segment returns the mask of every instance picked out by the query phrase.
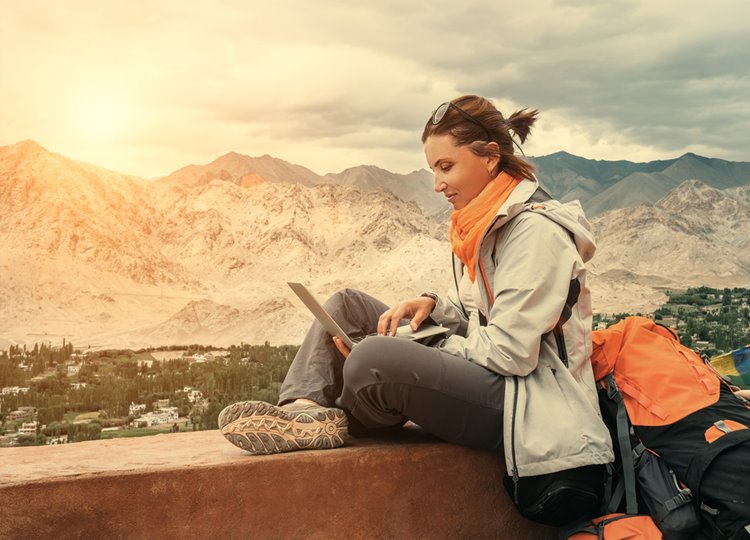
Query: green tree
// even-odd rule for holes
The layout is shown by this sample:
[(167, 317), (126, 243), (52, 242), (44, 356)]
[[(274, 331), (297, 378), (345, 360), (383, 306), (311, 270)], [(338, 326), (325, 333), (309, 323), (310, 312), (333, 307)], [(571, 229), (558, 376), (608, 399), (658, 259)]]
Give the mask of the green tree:
[(46, 444), (46, 439), (45, 435), (41, 434), (35, 435), (18, 435), (17, 441), (19, 446), (42, 446)]
[(732, 294), (730, 289), (726, 288), (723, 290), (722, 299), (722, 305), (726, 306), (731, 305), (732, 298)]

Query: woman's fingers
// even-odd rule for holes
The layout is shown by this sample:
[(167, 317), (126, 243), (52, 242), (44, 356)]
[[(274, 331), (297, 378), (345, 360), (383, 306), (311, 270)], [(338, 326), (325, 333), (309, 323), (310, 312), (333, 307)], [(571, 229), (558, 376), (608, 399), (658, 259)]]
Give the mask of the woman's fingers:
[(346, 359), (350, 353), (350, 350), (343, 341), (342, 339), (337, 336), (333, 336), (333, 341), (336, 347), (339, 351), (344, 357)]
[(394, 315), (390, 322), (389, 329), (389, 334), (387, 335), (394, 336), (395, 336), (400, 321), (403, 317), (404, 316), (399, 316), (399, 312), (397, 311)]
[[(383, 335), (395, 336), (398, 327), (401, 320), (407, 318), (411, 318), (413, 314), (413, 307), (409, 301), (403, 301), (392, 308), (385, 313), (381, 317), (385, 319), (384, 330)], [(379, 328), (380, 326), (380, 320), (379, 322)]]
[(410, 324), (411, 330), (416, 331), (424, 320), (429, 316), (430, 312), (428, 309), (419, 308), (416, 312), (412, 318)]
[(390, 322), (390, 318), (389, 313), (391, 311), (390, 309), (379, 316), (377, 327), (377, 335), (385, 335), (386, 328), (387, 328)]
[(414, 332), (419, 326), (430, 314), (435, 304), (434, 300), (428, 297), (419, 297), (407, 301), (403, 301), (389, 309), (381, 315), (378, 321), (378, 335), (395, 335), (401, 319), (411, 319), (411, 327)]
[(378, 335), (387, 335), (391, 333), (391, 327), (394, 320), (396, 325), (397, 325), (400, 318), (396, 316), (399, 311), (401, 304), (400, 304), (389, 309), (380, 316), (378, 322), (377, 331)]

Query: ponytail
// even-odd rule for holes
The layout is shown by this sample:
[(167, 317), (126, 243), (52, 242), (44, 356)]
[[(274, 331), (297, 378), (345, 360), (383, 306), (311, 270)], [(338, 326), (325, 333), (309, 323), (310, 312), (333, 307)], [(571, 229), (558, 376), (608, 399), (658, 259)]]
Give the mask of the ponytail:
[(529, 134), (533, 125), (538, 117), (539, 111), (535, 109), (531, 110), (525, 108), (513, 113), (506, 121), (509, 130), (512, 130), (514, 134), (518, 137), (521, 143), (524, 143)]

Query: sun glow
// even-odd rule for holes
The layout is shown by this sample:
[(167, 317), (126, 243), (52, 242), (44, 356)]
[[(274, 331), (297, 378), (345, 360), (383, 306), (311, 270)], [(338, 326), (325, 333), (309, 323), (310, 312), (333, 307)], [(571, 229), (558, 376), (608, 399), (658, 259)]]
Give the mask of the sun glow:
[(128, 151), (133, 142), (138, 140), (138, 130), (143, 122), (137, 99), (128, 91), (105, 84), (84, 81), (79, 84), (70, 86), (61, 108), (63, 115), (60, 119), (59, 128), (65, 143), (60, 149), (67, 155), (74, 155), (80, 160), (110, 169), (132, 174), (132, 166), (136, 161)]
[(116, 102), (105, 97), (99, 97), (91, 100), (82, 106), (80, 118), (80, 127), (85, 134), (97, 140), (105, 139), (109, 140), (121, 134), (126, 127), (128, 120), (128, 115), (123, 106)]

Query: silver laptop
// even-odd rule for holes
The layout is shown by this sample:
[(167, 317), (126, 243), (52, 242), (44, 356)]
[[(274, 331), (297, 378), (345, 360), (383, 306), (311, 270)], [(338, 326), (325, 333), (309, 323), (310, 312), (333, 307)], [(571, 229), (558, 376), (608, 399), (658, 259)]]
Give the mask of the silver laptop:
[[(330, 335), (340, 337), (351, 350), (356, 344), (367, 336), (358, 336), (353, 338), (346, 334), (305, 286), (300, 283), (287, 282), (289, 286), (323, 326)], [(438, 325), (428, 324), (424, 321), (415, 333), (409, 325), (401, 326), (397, 329), (396, 336), (399, 337), (417, 341), (448, 332), (448, 328)]]

